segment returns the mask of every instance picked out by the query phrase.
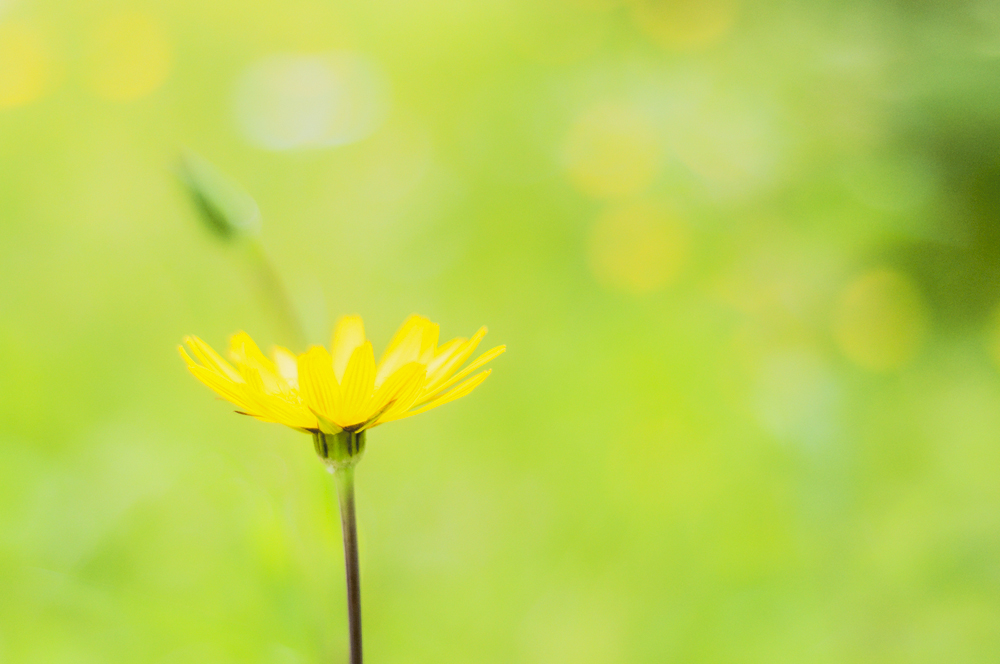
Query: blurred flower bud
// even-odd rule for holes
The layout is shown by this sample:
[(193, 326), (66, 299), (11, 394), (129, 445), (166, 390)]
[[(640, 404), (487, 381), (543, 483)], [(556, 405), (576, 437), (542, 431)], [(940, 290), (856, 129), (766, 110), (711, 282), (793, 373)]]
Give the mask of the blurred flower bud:
[(199, 155), (189, 150), (184, 150), (180, 160), (178, 175), (198, 210), (201, 218), (211, 230), (227, 240), (233, 240), (243, 237), (259, 235), (261, 227), (261, 214), (256, 201), (242, 188), (210, 162)]

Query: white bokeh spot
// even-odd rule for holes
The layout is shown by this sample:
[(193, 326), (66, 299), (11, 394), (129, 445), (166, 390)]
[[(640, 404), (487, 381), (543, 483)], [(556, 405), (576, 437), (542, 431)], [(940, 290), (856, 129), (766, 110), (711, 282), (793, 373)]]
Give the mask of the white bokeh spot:
[(354, 143), (371, 135), (384, 122), (389, 106), (389, 86), (385, 75), (377, 64), (363, 55), (352, 52), (334, 52), (320, 55), (273, 55), (260, 60), (247, 68), (236, 84), (234, 107), (237, 124), (243, 136), (252, 144), (274, 151), (308, 148), (332, 147)]

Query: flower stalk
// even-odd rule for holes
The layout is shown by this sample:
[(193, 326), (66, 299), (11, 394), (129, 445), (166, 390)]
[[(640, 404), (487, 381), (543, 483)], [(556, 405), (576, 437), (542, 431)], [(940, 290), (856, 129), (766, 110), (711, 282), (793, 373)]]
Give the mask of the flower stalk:
[(343, 430), (335, 434), (316, 432), (313, 437), (316, 451), (334, 476), (339, 500), (344, 549), (350, 650), (350, 664), (362, 664), (362, 643), (360, 589), (360, 571), (358, 554), (354, 483), (354, 467), (363, 455), (366, 441), (366, 432)]
[(349, 630), (350, 654), (350, 664), (362, 664), (362, 638), (360, 592), (360, 572), (358, 554), (355, 508), (354, 475), (353, 464), (335, 469), (334, 475), (338, 493), (343, 537)]

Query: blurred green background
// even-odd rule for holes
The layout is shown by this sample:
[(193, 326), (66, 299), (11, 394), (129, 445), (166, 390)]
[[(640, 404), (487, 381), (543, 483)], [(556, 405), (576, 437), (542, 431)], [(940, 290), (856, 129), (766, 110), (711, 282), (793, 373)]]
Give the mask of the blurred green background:
[(495, 0), (70, 2), (0, 0), (0, 529), (0, 663), (279, 663), (346, 662), (346, 626), (340, 534), (332, 482), (303, 434), (239, 417), (187, 373), (174, 348), (187, 333), (220, 347), (241, 328), (264, 345), (292, 342), (265, 298), (247, 251), (207, 229), (174, 174), (184, 146), (204, 156), (255, 196), (263, 215), (261, 240), (312, 343), (325, 343), (338, 315), (360, 313), (379, 351), (405, 317), (415, 311), (441, 323), (443, 339), (491, 326), (485, 345), (508, 344), (491, 378), (468, 399), (373, 431), (358, 477), (365, 639), (369, 661), (556, 664), (699, 663), (996, 662), (1000, 636), (1000, 346), (1000, 4), (988, 1)]

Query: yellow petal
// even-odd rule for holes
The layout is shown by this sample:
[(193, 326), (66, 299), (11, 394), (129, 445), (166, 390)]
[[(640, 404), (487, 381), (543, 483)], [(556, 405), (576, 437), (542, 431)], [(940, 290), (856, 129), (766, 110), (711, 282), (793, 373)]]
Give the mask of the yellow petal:
[(377, 419), (375, 424), (401, 418), (415, 404), (422, 391), (422, 385), (415, 382), (407, 385), (405, 389), (400, 391), (399, 395), (395, 403), (391, 404)]
[(426, 364), (433, 358), (433, 353), (437, 343), (439, 334), (439, 326), (425, 318), (417, 315), (412, 315), (403, 324), (389, 343), (379, 363), (375, 384), (379, 385), (401, 367), (411, 361), (420, 361)]
[(296, 400), (292, 402), (290, 394), (270, 393), (266, 390), (262, 377), (262, 371), (254, 367), (245, 364), (240, 366), (241, 374), (246, 382), (244, 390), (248, 399), (254, 404), (256, 412), (272, 421), (281, 423), (294, 428), (317, 429), (317, 419), (295, 395)]
[(266, 393), (285, 392), (290, 391), (287, 383), (279, 373), (277, 367), (273, 361), (265, 356), (247, 333), (240, 331), (230, 338), (230, 355), (237, 364), (252, 367), (258, 370)]
[(506, 345), (501, 345), (483, 353), (475, 360), (448, 380), (440, 385), (432, 388), (419, 398), (419, 403), (425, 403), (433, 399), (440, 394), (496, 357), (506, 351)]
[(416, 409), (397, 416), (384, 418), (380, 421), (387, 421), (390, 419), (400, 419), (425, 412), (439, 406), (467, 395), (487, 378), (492, 370), (488, 369), (470, 378), (453, 389), (437, 398)]
[(451, 340), (436, 349), (434, 356), (431, 361), (427, 364), (427, 383), (429, 384), (434, 382), (438, 373), (453, 356), (461, 351), (468, 340), (464, 338), (459, 337)]
[(251, 400), (247, 396), (242, 385), (203, 366), (199, 365), (184, 351), (183, 347), (177, 347), (192, 374), (221, 397), (234, 404), (255, 417), (259, 412)]
[(426, 323), (423, 327), (423, 331), (418, 361), (426, 365), (433, 359), (438, 344), (440, 328), (438, 324), (430, 322), (425, 319)]
[(403, 366), (388, 378), (377, 390), (368, 409), (370, 413), (368, 418), (387, 415), (391, 412), (403, 412), (410, 407), (420, 393), (424, 383), (425, 369), (424, 365), (418, 362), (412, 362)]
[(274, 363), (262, 353), (256, 344), (246, 332), (240, 331), (230, 337), (230, 355), (234, 361), (254, 364), (267, 369), (273, 373), (277, 373)]
[(355, 316), (343, 316), (336, 325), (332, 339), (331, 350), (333, 357), (333, 367), (337, 380), (342, 382), (345, 370), (352, 355), (356, 348), (362, 345), (366, 339), (362, 318)]
[(342, 399), (338, 413), (339, 417), (335, 419), (342, 427), (363, 422), (367, 419), (367, 407), (373, 395), (376, 370), (374, 356), (371, 343), (366, 341), (363, 345), (357, 348), (352, 354), (345, 371), (341, 389)]
[(240, 380), (239, 373), (224, 359), (206, 343), (196, 336), (187, 336), (184, 340), (188, 345), (195, 356), (200, 362), (208, 368), (227, 377), (231, 380), (236, 381)]
[(282, 421), (278, 413), (272, 412), (271, 401), (268, 394), (265, 389), (259, 370), (246, 364), (240, 364), (239, 367), (241, 375), (244, 381), (243, 390), (247, 398), (253, 405), (256, 412), (269, 418), (275, 421)]
[(298, 358), (299, 390), (306, 405), (313, 410), (328, 419), (333, 419), (338, 407), (340, 399), (340, 389), (334, 376), (332, 360), (326, 349), (321, 346), (314, 346)]
[(456, 352), (439, 366), (434, 373), (433, 377), (428, 379), (427, 388), (428, 392), (436, 389), (446, 382), (448, 379), (471, 355), (485, 336), (487, 332), (487, 328), (483, 326), (475, 333), (471, 339), (461, 346), (461, 349)]
[(298, 386), (298, 380), (297, 359), (294, 353), (287, 349), (276, 345), (272, 350), (272, 355), (279, 374), (288, 384), (290, 387), (295, 388)]
[(326, 434), (336, 434), (344, 430), (333, 421), (321, 415), (317, 415), (317, 417), (319, 430)]

